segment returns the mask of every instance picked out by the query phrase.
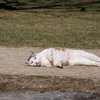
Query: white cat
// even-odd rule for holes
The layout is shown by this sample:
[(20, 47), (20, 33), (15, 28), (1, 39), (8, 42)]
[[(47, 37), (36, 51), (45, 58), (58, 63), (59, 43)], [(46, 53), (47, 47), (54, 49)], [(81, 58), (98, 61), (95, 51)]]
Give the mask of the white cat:
[(63, 66), (67, 66), (67, 65), (71, 66), (78, 65), (89, 65), (96, 66), (100, 66), (100, 57), (97, 56), (91, 53), (86, 52), (82, 50), (75, 50), (64, 48), (57, 47), (55, 48), (51, 48), (45, 49), (41, 52), (36, 54), (35, 55), (32, 51), (30, 57), (29, 56), (28, 61), (25, 62), (25, 64), (34, 66), (38, 66), (36, 67), (40, 66), (53, 67), (53, 66), (63, 68)]

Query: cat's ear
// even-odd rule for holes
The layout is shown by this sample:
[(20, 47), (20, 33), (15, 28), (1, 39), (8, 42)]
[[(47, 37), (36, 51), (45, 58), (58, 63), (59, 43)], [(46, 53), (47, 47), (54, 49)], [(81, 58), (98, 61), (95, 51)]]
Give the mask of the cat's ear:
[(36, 54), (32, 51), (31, 50), (30, 55), (31, 57), (35, 55)]

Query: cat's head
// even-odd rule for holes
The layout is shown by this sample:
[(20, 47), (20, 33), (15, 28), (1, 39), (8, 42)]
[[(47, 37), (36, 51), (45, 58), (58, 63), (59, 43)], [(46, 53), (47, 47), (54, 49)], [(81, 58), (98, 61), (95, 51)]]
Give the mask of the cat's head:
[(26, 62), (25, 60), (25, 64), (29, 66), (33, 66), (37, 67), (41, 66), (41, 59), (39, 54), (34, 54), (31, 50), (30, 56)]

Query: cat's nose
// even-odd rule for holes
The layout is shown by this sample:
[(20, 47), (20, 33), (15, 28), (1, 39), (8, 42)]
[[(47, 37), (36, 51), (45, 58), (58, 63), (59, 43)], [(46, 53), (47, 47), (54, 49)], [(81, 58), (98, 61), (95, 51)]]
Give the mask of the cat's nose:
[(39, 63), (35, 62), (36, 65)]

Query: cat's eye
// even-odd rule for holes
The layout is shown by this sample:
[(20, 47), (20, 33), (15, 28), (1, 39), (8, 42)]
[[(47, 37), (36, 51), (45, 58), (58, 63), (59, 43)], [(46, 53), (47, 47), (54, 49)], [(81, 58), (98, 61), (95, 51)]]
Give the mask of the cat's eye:
[(32, 61), (31, 64), (33, 63)]
[(34, 59), (36, 60), (36, 56)]

